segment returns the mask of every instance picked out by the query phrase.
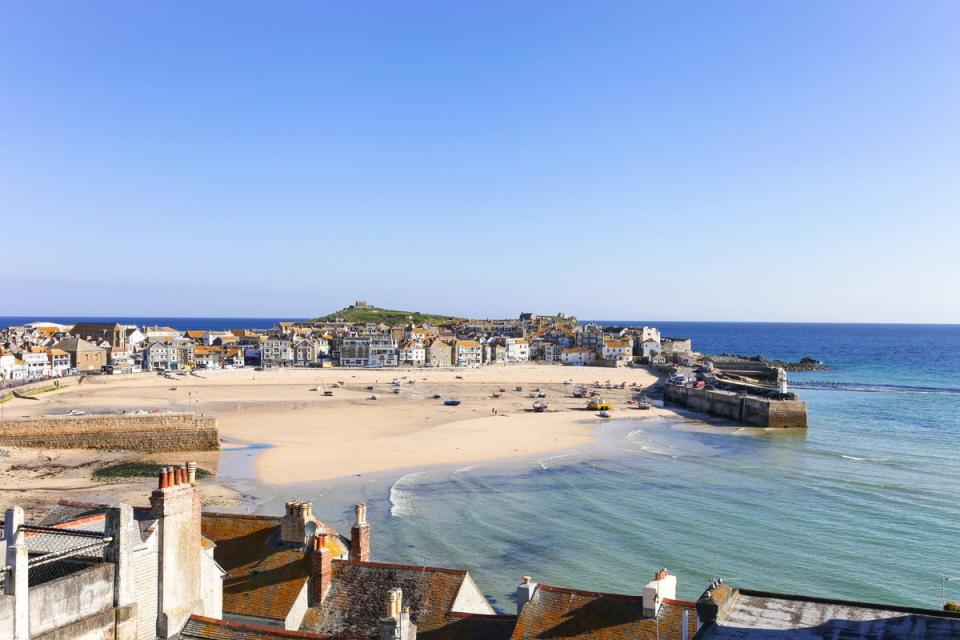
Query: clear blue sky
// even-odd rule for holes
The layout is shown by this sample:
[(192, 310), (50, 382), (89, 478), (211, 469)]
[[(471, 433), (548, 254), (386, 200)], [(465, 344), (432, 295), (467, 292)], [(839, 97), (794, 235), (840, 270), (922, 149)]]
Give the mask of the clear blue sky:
[(46, 2), (0, 2), (0, 314), (309, 316), (341, 307), (359, 296), (382, 306), (486, 316), (564, 310), (582, 317), (740, 320), (960, 322), (960, 2), (637, 2)]

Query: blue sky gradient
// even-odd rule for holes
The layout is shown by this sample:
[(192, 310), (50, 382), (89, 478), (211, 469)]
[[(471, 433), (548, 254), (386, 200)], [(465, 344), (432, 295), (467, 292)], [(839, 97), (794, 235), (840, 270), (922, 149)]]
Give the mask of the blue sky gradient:
[(484, 316), (562, 310), (584, 317), (783, 321), (960, 322), (960, 15), (959, 2), (600, 2), (0, 2), (0, 262), (3, 278), (0, 314), (100, 315), (313, 316), (361, 298), (383, 306)]

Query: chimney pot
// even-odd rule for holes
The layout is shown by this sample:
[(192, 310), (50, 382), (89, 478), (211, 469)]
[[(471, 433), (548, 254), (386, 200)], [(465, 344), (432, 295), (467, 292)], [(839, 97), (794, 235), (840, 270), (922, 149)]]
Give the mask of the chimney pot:
[(172, 467), (166, 467), (166, 478), (167, 486), (170, 487), (175, 484), (174, 480), (174, 476)]
[(179, 470), (180, 475), (181, 479), (181, 484), (188, 484), (188, 474), (186, 466), (181, 466)]
[(191, 485), (195, 485), (196, 481), (197, 463), (194, 461), (188, 461), (187, 464), (188, 480)]
[(158, 485), (160, 489), (167, 488), (168, 486), (168, 482), (167, 469), (166, 467), (162, 467), (159, 472), (159, 485)]

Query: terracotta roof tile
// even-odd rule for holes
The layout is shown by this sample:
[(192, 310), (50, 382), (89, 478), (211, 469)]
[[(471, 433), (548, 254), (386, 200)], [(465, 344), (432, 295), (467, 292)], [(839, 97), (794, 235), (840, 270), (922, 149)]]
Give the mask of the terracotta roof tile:
[(644, 617), (642, 596), (593, 592), (539, 585), (532, 599), (523, 608), (512, 636), (513, 640), (526, 640), (552, 638), (595, 640), (680, 640), (684, 609), (689, 611), (689, 638), (696, 633), (696, 610), (693, 602), (665, 600), (657, 617)]
[(271, 627), (219, 620), (193, 614), (187, 622), (180, 635), (181, 640), (333, 640), (333, 636), (297, 631), (290, 631)]
[[(226, 572), (223, 590), (223, 610), (225, 614), (245, 615), (277, 620), (285, 619), (295, 601), (307, 583), (310, 572), (309, 556), (304, 549), (280, 543), (280, 519), (272, 517), (213, 513), (204, 513), (202, 517), (202, 535), (215, 543), (214, 558)], [(330, 535), (327, 540), (336, 548), (330, 550), (338, 556), (342, 543), (338, 535)]]

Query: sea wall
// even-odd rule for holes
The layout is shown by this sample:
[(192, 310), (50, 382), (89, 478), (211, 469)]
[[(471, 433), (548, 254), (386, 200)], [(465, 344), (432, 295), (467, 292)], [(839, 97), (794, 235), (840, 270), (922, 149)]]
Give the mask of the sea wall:
[(101, 449), (152, 452), (202, 451), (218, 449), (219, 443), (216, 419), (197, 416), (191, 413), (142, 414), (119, 414), (11, 418), (0, 421), (0, 446), (60, 449)]
[(12, 396), (14, 391), (21, 394), (31, 395), (29, 392), (44, 389), (50, 389), (54, 387), (60, 388), (74, 386), (78, 384), (83, 376), (76, 375), (74, 376), (66, 376), (58, 378), (52, 378), (40, 380), (19, 386), (0, 389), (0, 399), (8, 396)]
[(749, 426), (777, 428), (807, 428), (806, 404), (799, 400), (777, 400), (751, 396), (744, 396), (733, 392), (709, 389), (699, 389), (667, 383), (664, 390), (664, 399), (666, 403), (682, 406), (695, 411), (713, 416), (730, 420)]

